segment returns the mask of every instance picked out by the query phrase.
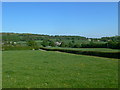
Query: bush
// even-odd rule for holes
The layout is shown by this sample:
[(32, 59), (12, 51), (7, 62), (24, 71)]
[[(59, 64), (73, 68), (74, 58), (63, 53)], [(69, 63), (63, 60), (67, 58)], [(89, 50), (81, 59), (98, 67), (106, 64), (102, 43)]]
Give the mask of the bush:
[(44, 47), (49, 46), (49, 44), (48, 40), (42, 40), (44, 41), (40, 44)]
[(120, 49), (120, 42), (113, 42), (111, 41), (107, 43), (107, 47), (109, 48), (116, 49)]
[(37, 45), (38, 44), (34, 41), (27, 41), (27, 45), (31, 47), (36, 47)]
[(92, 42), (88, 44), (81, 44), (81, 47), (84, 48), (107, 48), (107, 44), (105, 43), (94, 43)]
[(84, 48), (109, 48), (116, 49), (120, 49), (120, 42), (116, 42), (110, 41), (106, 43), (94, 43), (92, 42), (88, 44), (81, 44), (81, 47)]
[(69, 45), (67, 43), (63, 42), (62, 42), (60, 46), (61, 47), (69, 47)]
[(81, 46), (78, 44), (76, 44), (72, 47), (76, 48), (80, 48)]

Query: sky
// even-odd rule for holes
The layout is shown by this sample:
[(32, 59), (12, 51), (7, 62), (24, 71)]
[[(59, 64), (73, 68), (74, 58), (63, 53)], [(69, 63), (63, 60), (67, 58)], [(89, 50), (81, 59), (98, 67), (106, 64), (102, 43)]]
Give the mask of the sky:
[(119, 2), (119, 0), (2, 0), (2, 2)]
[(46, 34), (49, 35), (73, 35), (89, 37), (96, 38), (109, 36), (113, 36), (118, 35), (118, 3), (116, 2), (3, 2), (2, 7), (2, 32), (6, 32), (25, 33)]

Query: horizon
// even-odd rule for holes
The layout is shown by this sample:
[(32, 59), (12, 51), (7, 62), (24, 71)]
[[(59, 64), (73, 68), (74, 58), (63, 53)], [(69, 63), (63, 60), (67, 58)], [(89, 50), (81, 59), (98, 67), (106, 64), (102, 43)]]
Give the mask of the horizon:
[(22, 33), (26, 33), (50, 35), (64, 35), (81, 36), (91, 38), (98, 38), (105, 37), (118, 36), (118, 25), (117, 20), (118, 22), (118, 3), (116, 2), (58, 2), (60, 3), (54, 2), (36, 2), (38, 3), (32, 2), (7, 2), (3, 2), (3, 14), (3, 32), (9, 32)]
[[(8, 33), (19, 34), (33, 34), (42, 35), (55, 36), (77, 36), (79, 35), (54, 35), (46, 34), (34, 33), (24, 33), (20, 32), (22, 33), (16, 32), (18, 33), (14, 32), (0, 32), (0, 34), (4, 33)], [(78, 37), (92, 38), (90, 37), (80, 36)], [(114, 36), (110, 36), (108, 37), (113, 37), (118, 36), (120, 35), (116, 35)], [(97, 38), (96, 39), (104, 38), (103, 37), (99, 37)], [(96, 37), (92, 37), (94, 40), (95, 38)]]

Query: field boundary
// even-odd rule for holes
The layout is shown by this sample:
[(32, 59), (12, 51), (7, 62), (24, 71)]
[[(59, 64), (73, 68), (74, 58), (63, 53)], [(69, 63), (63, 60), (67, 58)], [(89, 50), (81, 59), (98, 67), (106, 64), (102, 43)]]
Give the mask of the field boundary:
[(105, 52), (93, 51), (89, 51), (75, 50), (61, 49), (54, 49), (42, 47), (39, 49), (42, 49), (48, 51), (56, 51), (69, 53), (82, 55), (86, 55), (93, 56), (104, 57), (111, 58), (120, 59), (120, 52)]

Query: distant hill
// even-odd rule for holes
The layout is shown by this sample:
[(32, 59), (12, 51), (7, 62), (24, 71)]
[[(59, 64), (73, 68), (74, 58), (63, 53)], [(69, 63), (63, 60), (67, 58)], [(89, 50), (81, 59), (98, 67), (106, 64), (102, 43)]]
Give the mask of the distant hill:
[(116, 49), (120, 48), (120, 36), (107, 37), (95, 38), (88, 38), (80, 36), (76, 36), (58, 35), (53, 36), (51, 35), (36, 34), (26, 33), (0, 33), (1, 36), (2, 34), (2, 43), (0, 43), (4, 46), (31, 46), (31, 45), (34, 46), (38, 46), (49, 47), (47, 46), (54, 47), (65, 47), (78, 48), (82, 48), (80, 47), (85, 48), (112, 48)]
[[(38, 34), (24, 33), (3, 33), (5, 32), (1, 33), (0, 32), (0, 36), (2, 34), (2, 40), (5, 41), (20, 41), (35, 40), (41, 40), (52, 39), (60, 41), (61, 40), (88, 40), (88, 38), (81, 36), (69, 36), (61, 35), (63, 36), (57, 35), (53, 36), (49, 35)], [(112, 37), (103, 37), (98, 39), (96, 38), (91, 38), (89, 39), (97, 40), (101, 40), (106, 42), (107, 41), (119, 41), (120, 40), (120, 36), (114, 36)]]
[(40, 34), (36, 34), (24, 33), (1, 33), (2, 35), (2, 40), (5, 41), (21, 41), (34, 40), (42, 40), (51, 39), (55, 39), (59, 41), (60, 40), (64, 40), (62, 39), (67, 40), (76, 40), (74, 39), (79, 40), (87, 40), (87, 38), (86, 37), (76, 36), (61, 36), (57, 35), (53, 36)]

